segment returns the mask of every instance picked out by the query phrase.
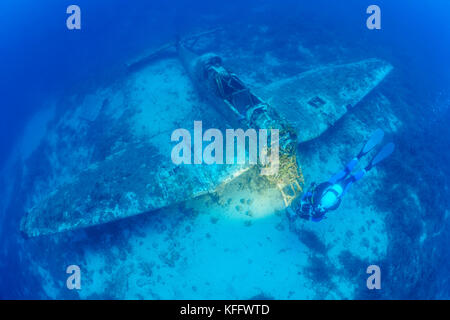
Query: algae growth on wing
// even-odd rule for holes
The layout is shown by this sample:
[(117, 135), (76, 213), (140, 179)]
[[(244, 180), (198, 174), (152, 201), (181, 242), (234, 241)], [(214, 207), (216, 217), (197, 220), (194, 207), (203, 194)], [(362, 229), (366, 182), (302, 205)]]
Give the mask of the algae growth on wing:
[[(107, 149), (103, 151), (104, 155), (77, 174), (68, 182), (62, 183), (32, 207), (22, 221), (21, 228), (28, 236), (36, 236), (96, 225), (150, 211), (209, 192), (245, 167), (238, 165), (178, 166), (172, 163), (170, 148), (170, 133), (184, 124), (193, 122), (202, 110), (198, 110), (201, 105), (195, 97), (189, 96), (193, 92), (182, 94), (182, 90), (173, 93), (169, 91), (174, 89), (172, 83), (158, 79), (152, 79), (153, 69), (148, 74), (145, 69), (138, 74), (133, 75), (124, 88), (128, 91), (120, 106), (128, 112), (127, 118), (111, 116), (107, 119), (100, 117), (88, 125), (93, 127), (106, 121), (109, 126), (102, 132), (96, 132), (96, 136), (106, 134), (107, 140), (94, 141), (94, 150), (103, 149), (105, 144), (118, 144), (111, 154)], [(108, 133), (117, 131), (127, 136), (126, 141), (112, 141)], [(77, 144), (89, 144), (90, 136), (83, 139), (81, 134), (72, 136), (79, 140)], [(212, 109), (204, 112), (211, 119), (220, 118)], [(177, 105), (177, 112), (168, 114), (167, 104)], [(173, 96), (172, 100), (152, 96), (156, 90), (162, 97)], [(180, 72), (182, 66), (177, 66), (173, 72)], [(176, 101), (181, 98), (187, 98), (183, 103)], [(106, 115), (108, 105), (101, 111)], [(226, 119), (222, 119), (222, 124), (226, 123)]]
[(305, 72), (291, 78), (278, 81), (258, 91), (296, 130), (300, 143), (316, 138), (337, 121), (350, 109), (354, 107), (386, 77), (392, 69), (391, 65), (384, 61), (377, 59), (367, 59), (359, 62), (322, 67)]

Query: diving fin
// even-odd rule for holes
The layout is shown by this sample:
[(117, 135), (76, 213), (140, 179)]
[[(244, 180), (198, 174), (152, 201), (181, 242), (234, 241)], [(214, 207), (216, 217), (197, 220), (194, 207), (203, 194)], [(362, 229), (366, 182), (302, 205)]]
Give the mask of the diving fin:
[(329, 182), (334, 184), (338, 181), (345, 179), (351, 172), (355, 167), (360, 159), (362, 157), (368, 153), (377, 145), (381, 142), (384, 136), (384, 132), (382, 129), (378, 129), (373, 132), (371, 136), (357, 156), (350, 161), (343, 170), (334, 175), (329, 181)]
[[(389, 143), (384, 146), (372, 160), (370, 163), (365, 169), (361, 170), (354, 174), (344, 182), (344, 186), (345, 185), (343, 194), (345, 194), (351, 186), (354, 183), (358, 181), (364, 177), (369, 170), (385, 159), (390, 155), (391, 155), (395, 148), (395, 144), (393, 143)], [(375, 137), (375, 132), (374, 134), (370, 140)], [(366, 151), (369, 152), (370, 150)], [(374, 147), (370, 148), (371, 149)]]
[(382, 129), (378, 128), (378, 129), (374, 131), (369, 140), (368, 140), (363, 148), (357, 156), (357, 159), (359, 159), (368, 153), (377, 145), (381, 142), (384, 136), (384, 132)]
[(392, 154), (395, 148), (395, 144), (393, 143), (389, 143), (384, 146), (372, 160), (365, 170), (368, 171), (382, 161)]

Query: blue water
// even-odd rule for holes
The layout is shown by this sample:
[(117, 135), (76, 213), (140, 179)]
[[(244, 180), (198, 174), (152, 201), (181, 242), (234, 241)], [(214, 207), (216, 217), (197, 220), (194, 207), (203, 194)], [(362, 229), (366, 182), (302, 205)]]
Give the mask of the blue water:
[[(0, 94), (2, 98), (0, 124), (0, 166), (4, 167), (0, 188), (2, 196), (0, 218), (0, 299), (57, 298), (250, 298), (254, 296), (294, 298), (450, 299), (449, 224), (450, 124), (450, 6), (446, 0), (424, 1), (376, 1), (382, 12), (382, 29), (370, 31), (366, 27), (366, 8), (373, 3), (365, 0), (335, 1), (209, 1), (100, 1), (76, 0), (82, 11), (82, 30), (70, 31), (65, 27), (66, 9), (71, 3), (58, 0), (35, 1), (23, 0), (5, 0), (0, 3)], [(69, 97), (109, 83), (111, 79), (122, 77), (124, 63), (144, 51), (170, 41), (181, 35), (219, 27), (234, 30), (236, 45), (248, 51), (245, 41), (252, 34), (238, 34), (236, 25), (270, 28), (269, 35), (299, 35), (299, 41), (316, 55), (318, 63), (329, 64), (338, 56), (345, 62), (374, 57), (389, 61), (396, 71), (380, 89), (382, 94), (391, 101), (393, 113), (403, 125), (389, 136), (397, 145), (396, 153), (382, 166), (378, 188), (364, 202), (376, 211), (387, 215), (378, 215), (386, 244), (376, 263), (382, 265), (384, 285), (381, 291), (368, 291), (365, 287), (365, 267), (373, 262), (365, 260), (350, 250), (341, 250), (341, 267), (339, 275), (351, 283), (364, 283), (348, 290), (348, 283), (337, 288), (332, 276), (336, 263), (331, 257), (333, 248), (323, 233), (315, 233), (315, 225), (308, 225), (308, 231), (299, 236), (288, 229), (273, 235), (278, 244), (284, 241), (299, 241), (310, 258), (302, 272), (307, 280), (319, 284), (317, 289), (304, 289), (291, 278), (284, 279), (292, 285), (276, 284), (281, 278), (254, 269), (250, 283), (270, 283), (259, 290), (239, 289), (239, 269), (251, 260), (253, 265), (278, 259), (275, 265), (294, 273), (287, 264), (304, 263), (293, 255), (278, 255), (278, 247), (267, 248), (267, 254), (238, 250), (238, 243), (228, 243), (237, 253), (218, 255), (224, 261), (223, 277), (210, 275), (207, 288), (200, 284), (173, 290), (178, 272), (148, 271), (161, 277), (153, 280), (153, 289), (137, 291), (127, 295), (128, 281), (135, 281), (126, 259), (139, 261), (142, 252), (133, 250), (130, 233), (148, 232), (140, 241), (158, 244), (158, 228), (165, 225), (183, 240), (184, 235), (170, 218), (160, 217), (131, 218), (112, 225), (95, 227), (79, 234), (34, 240), (24, 239), (19, 232), (20, 221), (29, 200), (33, 177), (26, 179), (21, 175), (30, 167), (43, 168), (48, 165), (39, 155), (26, 165), (11, 160), (23, 144), (40, 145), (31, 138), (46, 136), (45, 123), (27, 130), (31, 119), (45, 120), (49, 100), (58, 102), (49, 114), (62, 115)], [(92, 264), (104, 257), (124, 250), (128, 253), (115, 263), (122, 266), (127, 279), (107, 284), (94, 284), (82, 294), (65, 289), (65, 268), (71, 258), (62, 254), (66, 247), (74, 251), (73, 256)], [(207, 257), (217, 253), (194, 236), (189, 241), (199, 248), (186, 256), (199, 264), (187, 262), (189, 272), (184, 277), (212, 272)], [(200, 232), (216, 235), (219, 247), (232, 236), (234, 225), (230, 222), (208, 232), (208, 226)], [(246, 242), (252, 242), (278, 220), (269, 220), (254, 232), (234, 231)], [(286, 61), (299, 59), (288, 52), (287, 43), (280, 40), (277, 58)], [(201, 216), (189, 228), (203, 226)], [(361, 122), (372, 120), (361, 110)], [(339, 46), (345, 48), (344, 53), (334, 54)], [(336, 294), (328, 295), (323, 288), (328, 288)], [(329, 45), (329, 51), (316, 51)], [(135, 225), (148, 225), (140, 231)], [(283, 291), (296, 291), (291, 297)], [(201, 282), (195, 277), (189, 283)]]

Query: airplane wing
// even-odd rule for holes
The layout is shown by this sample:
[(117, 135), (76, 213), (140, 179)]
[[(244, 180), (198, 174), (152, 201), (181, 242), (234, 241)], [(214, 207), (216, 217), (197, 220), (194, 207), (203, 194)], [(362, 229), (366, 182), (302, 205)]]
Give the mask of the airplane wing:
[(291, 78), (278, 81), (256, 91), (265, 100), (296, 130), (300, 143), (316, 138), (354, 107), (386, 77), (392, 69), (390, 63), (377, 59), (368, 59), (359, 62), (323, 67), (307, 71)]
[(172, 164), (166, 155), (160, 153), (152, 143), (131, 144), (100, 163), (96, 163), (80, 173), (75, 181), (61, 186), (49, 196), (32, 208), (22, 222), (21, 229), (29, 236), (37, 236), (81, 228), (105, 223), (157, 209), (213, 191), (221, 184), (240, 173), (240, 168), (236, 165), (184, 165), (176, 166)]

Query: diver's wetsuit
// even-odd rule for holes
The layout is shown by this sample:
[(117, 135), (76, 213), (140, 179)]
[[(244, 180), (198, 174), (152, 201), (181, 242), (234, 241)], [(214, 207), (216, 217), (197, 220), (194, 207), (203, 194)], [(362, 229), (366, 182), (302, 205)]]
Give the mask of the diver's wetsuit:
[[(324, 218), (325, 214), (328, 210), (323, 209), (318, 206), (320, 199), (323, 194), (323, 191), (331, 185), (328, 181), (317, 185), (313, 183), (310, 188), (302, 197), (300, 201), (300, 216), (305, 219), (310, 219), (313, 221), (318, 222)], [(336, 208), (339, 206), (341, 200), (339, 198), (339, 203), (337, 203)]]
[[(394, 151), (395, 145), (391, 143), (386, 144), (370, 162), (368, 166), (352, 175), (351, 174), (361, 157), (369, 153), (374, 147), (380, 143), (383, 138), (384, 133), (381, 129), (377, 129), (372, 135), (358, 155), (347, 164), (344, 169), (337, 173), (326, 182), (316, 185), (314, 182), (309, 189), (305, 193), (300, 200), (291, 207), (287, 209), (288, 215), (292, 220), (298, 216), (305, 219), (318, 222), (325, 218), (325, 214), (329, 211), (336, 210), (342, 202), (342, 199), (353, 183), (361, 179), (369, 170), (389, 156)], [(335, 203), (327, 207), (323, 207), (321, 203), (323, 199), (327, 196), (326, 194), (331, 192), (334, 195)]]
[[(355, 158), (347, 164), (344, 170), (341, 171), (330, 179), (329, 180), (318, 185), (312, 182), (311, 186), (305, 194), (301, 198), (299, 207), (297, 209), (298, 213), (302, 218), (311, 220), (317, 222), (321, 221), (325, 216), (328, 211), (336, 210), (341, 203), (343, 197), (353, 183), (357, 181), (363, 177), (365, 173), (365, 169), (347, 178), (359, 159)], [(336, 194), (338, 201), (331, 208), (324, 208), (320, 207), (320, 201), (324, 193), (324, 191), (328, 189), (328, 192), (334, 192), (333, 190), (328, 188), (336, 184), (338, 184), (342, 187), (343, 191), (340, 195)]]

